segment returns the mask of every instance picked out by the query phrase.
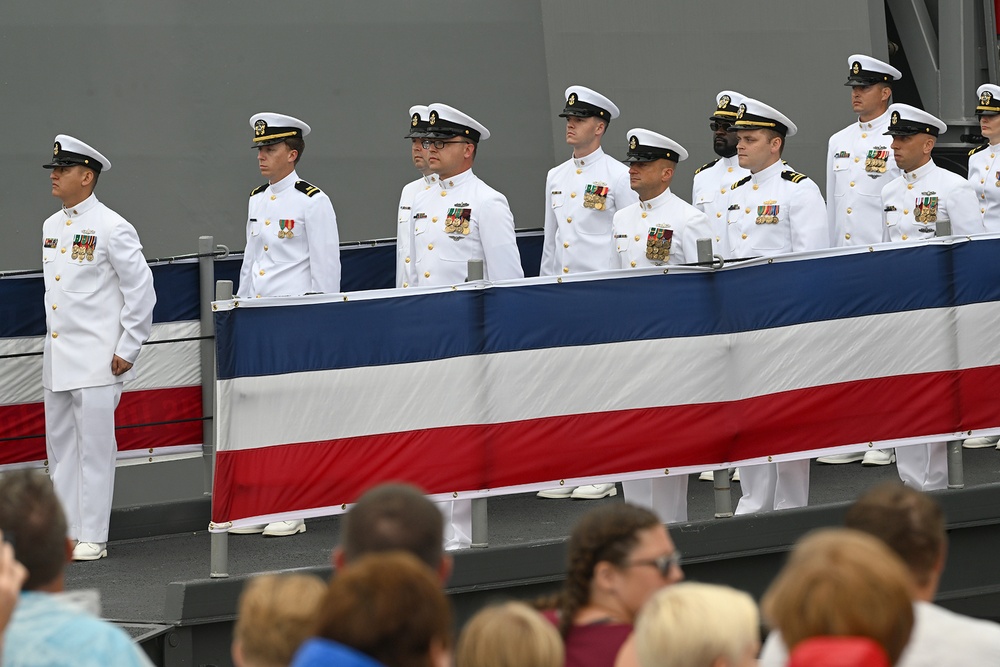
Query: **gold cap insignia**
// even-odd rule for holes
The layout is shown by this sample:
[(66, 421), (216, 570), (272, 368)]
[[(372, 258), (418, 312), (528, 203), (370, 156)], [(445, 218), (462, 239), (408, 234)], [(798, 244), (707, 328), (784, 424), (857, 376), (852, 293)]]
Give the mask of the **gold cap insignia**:
[(858, 75), (861, 71), (861, 67), (860, 63), (856, 61), (852, 65), (852, 72), (854, 75)]
[(567, 105), (571, 106), (575, 104), (577, 100), (577, 97), (576, 93), (572, 93), (569, 97), (567, 101)]
[(900, 118), (900, 115), (898, 111), (894, 111), (891, 117), (891, 122), (890, 120), (891, 125), (895, 125), (899, 122)]
[(745, 104), (741, 104), (737, 113), (737, 119), (742, 119), (746, 112), (746, 106)]
[(630, 139), (629, 145), (630, 149), (630, 150), (634, 150), (638, 147), (638, 142), (637, 137), (633, 135)]
[(980, 97), (980, 105), (989, 106), (992, 102), (992, 93), (988, 91), (984, 91)]
[(419, 121), (419, 115), (418, 113), (414, 113), (412, 117), (411, 123), (411, 127), (412, 126), (416, 127)]
[(429, 124), (431, 125), (435, 125), (438, 119), (438, 115), (436, 111), (431, 111), (429, 118)]
[(265, 135), (267, 128), (267, 123), (262, 119), (260, 119), (255, 122), (254, 127), (255, 136), (259, 137)]
[(53, 156), (54, 156), (58, 155), (61, 147), (59, 143), (60, 142), (55, 142), (53, 150)]
[(723, 95), (720, 99), (718, 105), (718, 109), (724, 109), (730, 105), (731, 99), (728, 95)]

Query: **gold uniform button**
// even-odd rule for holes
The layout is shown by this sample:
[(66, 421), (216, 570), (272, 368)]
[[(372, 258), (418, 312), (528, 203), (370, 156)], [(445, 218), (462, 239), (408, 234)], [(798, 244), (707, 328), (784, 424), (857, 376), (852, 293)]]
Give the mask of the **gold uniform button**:
[(745, 213), (748, 214), (749, 214), (751, 210), (748, 206), (746, 209), (745, 207)]
[(272, 194), (270, 197), (270, 198), (272, 201), (276, 200), (276, 195)]
[(56, 332), (52, 332), (52, 338), (56, 338), (58, 337), (58, 333)]
[(721, 218), (721, 212), (717, 212), (716, 214), (717, 218)]
[(72, 220), (67, 220), (66, 223), (67, 226), (70, 226), (72, 224)]
[(446, 191), (442, 191), (440, 194), (441, 197), (445, 197), (447, 196), (447, 192)]
[(581, 174), (582, 172), (582, 170), (578, 168), (577, 170), (576, 168), (576, 174)]
[(912, 190), (913, 189), (913, 185), (911, 184), (907, 184), (907, 188), (908, 190)]
[(638, 235), (637, 234), (634, 238), (635, 241), (639, 241), (640, 240), (640, 236)]
[(433, 216), (435, 217), (432, 217), (432, 222), (436, 223), (438, 221), (438, 217), (437, 216)]
[(63, 247), (60, 252), (63, 254), (65, 254), (67, 250), (65, 249), (67, 248)]
[(404, 288), (408, 287), (408, 283), (406, 282), (404, 282), (403, 285)]
[(727, 189), (723, 188), (719, 190), (721, 194), (725, 194)]
[(852, 208), (848, 207), (846, 210), (847, 214), (851, 214), (852, 212)]
[(430, 276), (430, 272), (425, 272), (424, 274), (425, 278), (429, 278)]
[(61, 280), (61, 276), (60, 275), (56, 275), (54, 279), (57, 281), (59, 281)]
[(849, 184), (851, 188), (855, 187), (855, 182), (853, 181), (852, 180)]
[(855, 157), (854, 159), (855, 163), (858, 163), (860, 159), (859, 157)]
[(981, 208), (981, 213), (983, 213), (984, 214), (986, 209), (985, 208)]
[(759, 189), (759, 185), (755, 183), (752, 187), (752, 189), (756, 191), (757, 190)]
[(647, 213), (646, 212), (642, 212), (641, 215), (642, 218), (646, 218), (647, 217)]
[(428, 250), (433, 250), (434, 247), (432, 243), (431, 243), (427, 245)]
[(908, 235), (904, 234), (903, 233), (902, 238), (901, 236), (902, 240), (906, 240), (908, 239)]
[(567, 217), (566, 219), (567, 223), (571, 223), (573, 219), (571, 218), (573, 217)]
[(264, 276), (265, 275), (265, 271), (263, 270), (259, 270), (259, 274), (260, 276)]
[(732, 172), (733, 171), (733, 167), (728, 167), (727, 170), (728, 172)]
[(849, 240), (851, 237), (850, 233), (846, 233), (845, 235), (845, 239)]
[(981, 184), (984, 184), (985, 183), (985, 179), (981, 179)]
[(262, 295), (258, 294), (254, 297), (257, 298), (258, 298), (258, 299), (262, 297), (260, 296)]
[(569, 268), (567, 267), (563, 267), (563, 273), (569, 273)]
[(267, 251), (269, 250), (269, 246), (268, 245), (264, 245), (264, 250)]
[(51, 308), (53, 309), (51, 310), (56, 310), (57, 308), (57, 304), (52, 304)]
[(568, 242), (564, 242), (564, 248), (568, 248), (569, 247), (569, 243)]
[(981, 199), (985, 199), (985, 194), (984, 192), (981, 196)]
[(574, 192), (570, 194), (571, 198), (575, 198), (576, 197), (576, 193)]
[(630, 264), (632, 268), (636, 267), (637, 264), (636, 261), (632, 260)]
[(270, 220), (265, 220), (265, 226), (269, 226), (270, 224)]
[(410, 263), (410, 257), (406, 257), (404, 261), (406, 263)]
[(991, 153), (990, 156), (990, 158), (994, 158), (995, 157), (995, 153)]
[(862, 138), (867, 138), (867, 133), (862, 133)]
[(910, 212), (909, 211), (908, 209), (904, 209), (904, 215), (906, 215)]
[(747, 238), (747, 234), (745, 233), (742, 234), (742, 239), (746, 240), (745, 239)]

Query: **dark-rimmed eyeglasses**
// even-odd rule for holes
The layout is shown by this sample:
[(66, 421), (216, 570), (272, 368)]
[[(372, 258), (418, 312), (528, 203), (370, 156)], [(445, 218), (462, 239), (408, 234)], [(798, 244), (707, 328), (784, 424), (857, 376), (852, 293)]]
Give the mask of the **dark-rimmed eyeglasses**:
[(433, 146), (435, 149), (440, 150), (447, 144), (464, 143), (471, 143), (460, 139), (456, 140), (451, 140), (447, 141), (438, 139), (439, 140), (434, 140), (424, 139), (421, 143), (423, 149), (429, 149)]
[(640, 566), (642, 565), (653, 566), (660, 572), (661, 576), (666, 577), (670, 574), (671, 568), (675, 566), (680, 568), (682, 555), (680, 551), (675, 550), (673, 553), (653, 559), (634, 560), (626, 563), (624, 567)]
[(710, 129), (714, 132), (722, 131), (726, 131), (732, 127), (732, 123), (714, 121), (710, 123)]

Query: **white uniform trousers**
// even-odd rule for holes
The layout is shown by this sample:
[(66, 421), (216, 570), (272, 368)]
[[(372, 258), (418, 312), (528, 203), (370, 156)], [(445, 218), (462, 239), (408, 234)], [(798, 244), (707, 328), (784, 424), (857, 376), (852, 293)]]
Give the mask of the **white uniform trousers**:
[(906, 486), (922, 491), (938, 490), (947, 488), (948, 482), (947, 455), (947, 442), (935, 442), (895, 448), (897, 470), (900, 478)]
[(663, 523), (678, 523), (687, 521), (687, 496), (689, 475), (685, 475), (659, 477), (652, 479), (628, 481), (623, 482), (624, 497), (626, 502), (652, 510)]
[(455, 500), (436, 503), (444, 518), (444, 550), (453, 550), (470, 547), (472, 542), (472, 500)]
[(801, 507), (808, 505), (809, 483), (809, 459), (739, 467), (739, 473), (743, 494), (738, 503), (735, 513), (736, 515)]
[(117, 448), (114, 430), (114, 413), (121, 395), (122, 383), (109, 385), (55, 392), (45, 389), (44, 394), (46, 433), (46, 450), (55, 491), (63, 506), (67, 519), (69, 536), (82, 542), (107, 543), (114, 485)]

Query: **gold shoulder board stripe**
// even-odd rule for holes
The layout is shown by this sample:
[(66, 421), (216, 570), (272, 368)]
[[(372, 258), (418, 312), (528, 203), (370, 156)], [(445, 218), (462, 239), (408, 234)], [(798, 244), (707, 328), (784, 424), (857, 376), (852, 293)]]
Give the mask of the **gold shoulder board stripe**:
[(256, 195), (262, 192), (267, 188), (269, 184), (267, 183), (263, 183), (265, 184), (259, 186), (251, 191), (250, 195), (251, 197)]
[(696, 175), (702, 171), (711, 167), (718, 163), (720, 159), (716, 159), (698, 168), (694, 173)]
[(782, 177), (794, 183), (798, 183), (804, 179), (808, 177), (803, 174), (791, 171), (784, 171), (780, 173)]
[(311, 197), (321, 192), (319, 188), (308, 183), (304, 181), (297, 181), (294, 187), (298, 190), (304, 193), (306, 196)]
[(751, 176), (747, 176), (742, 179), (736, 182), (731, 186), (731, 190), (734, 190), (746, 183), (750, 181)]
[(983, 144), (983, 145), (978, 146), (969, 151), (968, 155), (971, 156), (976, 153), (986, 148), (987, 144)]

